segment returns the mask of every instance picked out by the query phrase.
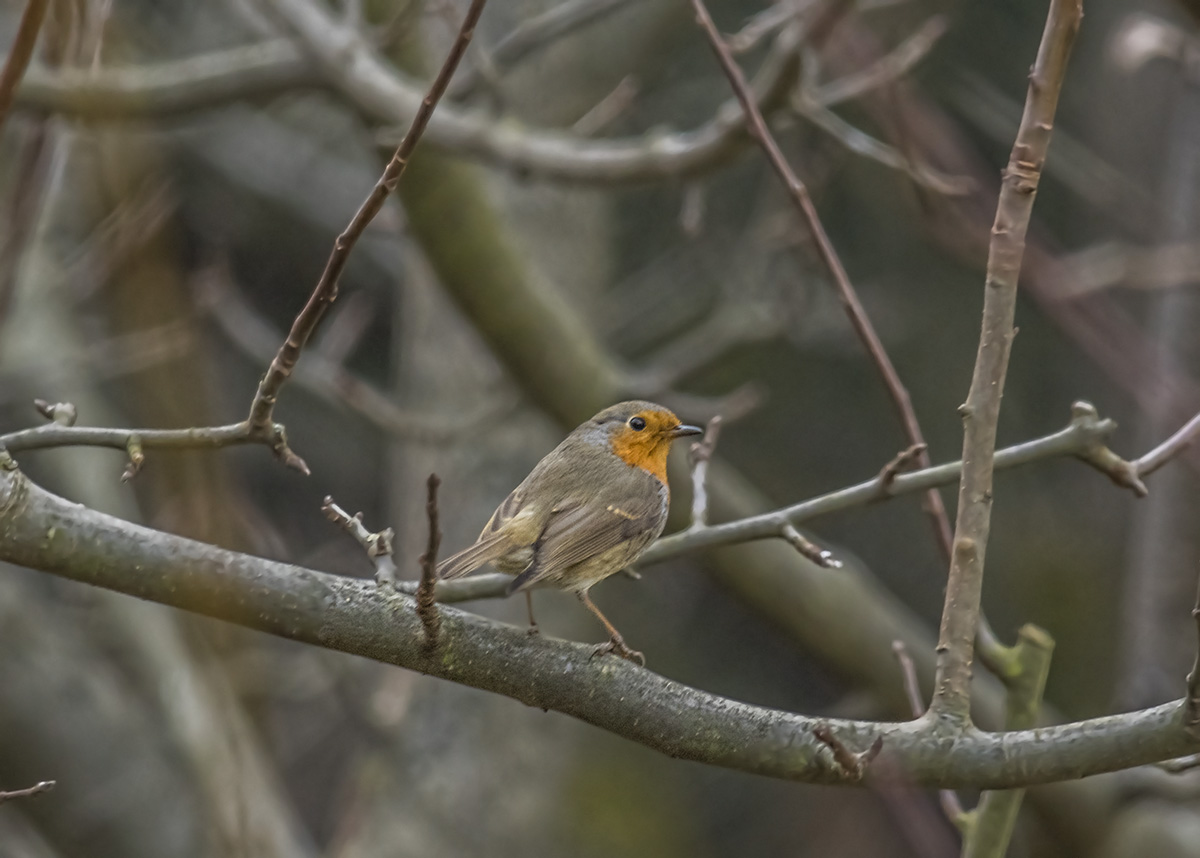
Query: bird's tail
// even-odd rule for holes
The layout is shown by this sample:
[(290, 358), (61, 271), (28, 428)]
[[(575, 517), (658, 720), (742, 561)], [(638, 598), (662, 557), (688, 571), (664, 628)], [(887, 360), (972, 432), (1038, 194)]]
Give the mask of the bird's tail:
[(479, 539), (476, 543), (444, 560), (437, 566), (437, 577), (441, 579), (453, 579), (463, 577), (478, 569), (482, 566), (497, 559), (512, 550), (511, 540), (503, 533), (493, 533)]

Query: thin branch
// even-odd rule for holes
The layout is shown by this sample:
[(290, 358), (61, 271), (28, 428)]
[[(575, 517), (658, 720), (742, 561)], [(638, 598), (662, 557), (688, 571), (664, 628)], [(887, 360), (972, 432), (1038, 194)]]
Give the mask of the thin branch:
[(256, 437), (245, 423), (178, 429), (139, 429), (68, 426), (52, 423), (44, 426), (15, 431), (0, 436), (0, 446), (13, 453), (29, 450), (77, 446), (98, 446), (127, 451), (135, 441), (143, 449), (212, 449), (244, 444), (262, 443), (263, 439)]
[[(261, 382), (250, 407), (247, 423), (255, 432), (265, 432), (272, 424), (272, 415), (280, 390), (291, 374), (304, 348), (328, 306), (336, 299), (340, 276), (356, 243), (397, 185), (414, 151), (469, 44), (486, 0), (472, 0), (450, 51), (415, 115), (408, 131), (373, 189), (345, 230), (337, 239), (323, 272), (307, 303), (295, 319), (288, 336), (276, 355)], [(291, 452), (284, 447), (275, 451), (286, 458)]]
[(691, 530), (707, 527), (708, 500), (707, 485), (708, 465), (715, 451), (722, 423), (721, 415), (717, 415), (709, 420), (702, 440), (691, 444), (689, 450), (689, 460), (692, 472), (692, 513)]
[(48, 0), (28, 0), (17, 27), (13, 42), (3, 67), (0, 71), (0, 131), (2, 131), (12, 105), (18, 85), (24, 75), (32, 56), (48, 7)]
[(42, 781), (32, 786), (27, 788), (9, 791), (0, 790), (0, 804), (10, 800), (37, 796), (50, 790), (56, 786), (56, 781), (51, 780), (49, 781)]
[(1186, 684), (1186, 701), (1184, 717), (1184, 726), (1186, 731), (1193, 736), (1200, 735), (1200, 582), (1198, 582), (1196, 602), (1192, 610), (1192, 617), (1197, 626), (1197, 635), (1198, 639), (1197, 652), (1193, 666), (1187, 677)]
[[(783, 508), (721, 524), (687, 530), (659, 539), (639, 557), (639, 566), (656, 564), (697, 550), (764, 539), (781, 538), (786, 525), (796, 526), (822, 516), (866, 506), (903, 495), (957, 482), (962, 472), (961, 460), (914, 472), (896, 475), (886, 492), (881, 492), (879, 477)], [(1112, 420), (1099, 418), (1091, 404), (1078, 402), (1072, 407), (1072, 422), (1059, 432), (997, 451), (994, 466), (998, 471), (1050, 458), (1073, 456), (1094, 466), (1099, 457), (1087, 455), (1087, 451), (1103, 447), (1103, 441), (1117, 426)], [(502, 597), (512, 577), (497, 573), (438, 583), (438, 600), (447, 603)]]
[(947, 29), (947, 21), (944, 15), (934, 15), (901, 43), (865, 68), (813, 88), (808, 97), (815, 104), (828, 108), (860, 97), (882, 86), (895, 82), (911, 71), (932, 49)]
[(791, 545), (803, 556), (810, 561), (823, 568), (841, 568), (843, 564), (833, 556), (832, 552), (820, 548), (805, 537), (791, 524), (786, 524), (781, 529), (780, 536)]
[(390, 527), (378, 532), (370, 532), (363, 523), (363, 513), (359, 512), (351, 515), (335, 503), (330, 495), (323, 499), (321, 510), (329, 520), (339, 525), (356, 540), (376, 567), (375, 579), (377, 584), (395, 586), (398, 579), (397, 569), (394, 562), (394, 530)]
[(424, 630), (426, 647), (431, 649), (437, 646), (441, 627), (441, 619), (435, 596), (437, 557), (442, 535), (439, 526), (439, 515), (437, 491), (441, 481), (436, 474), (430, 474), (427, 480), (427, 499), (426, 508), (429, 530), (426, 552), (420, 557), (421, 573), (420, 581), (416, 594), (416, 612), (420, 619)]
[(1157, 470), (1192, 444), (1200, 433), (1200, 414), (1197, 414), (1175, 433), (1161, 444), (1131, 463), (1135, 474), (1139, 477), (1147, 476)]
[[(906, 695), (909, 701), (914, 720), (922, 717), (927, 709), (922, 696), (915, 665), (902, 640), (893, 641), (892, 649), (899, 665)], [(943, 813), (953, 825), (961, 826), (965, 811), (957, 794), (954, 790), (943, 789), (938, 791), (940, 805)]]
[(929, 713), (937, 718), (947, 718), (958, 726), (969, 723), (971, 667), (980, 608), (984, 557), (989, 532), (996, 433), (1002, 395), (1012, 341), (1018, 281), (1027, 230), (1070, 50), (1082, 16), (1081, 0), (1052, 0), (1042, 41), (1030, 79), (1026, 107), (1002, 184), (990, 249), (980, 342), (971, 388), (961, 412), (964, 421), (963, 474), (960, 486), (954, 545), (939, 638), (935, 692)]
[[(770, 164), (784, 185), (816, 245), (819, 256), (835, 282), (839, 296), (853, 327), (877, 366), (900, 418), (910, 444), (925, 444), (924, 439), (909, 396), (865, 310), (824, 228), (806, 187), (793, 171), (778, 146), (752, 96), (744, 75), (716, 28), (703, 0), (690, 0), (697, 19), (729, 80), (743, 111), (747, 129), (764, 151)], [(926, 494), (925, 507), (944, 555), (949, 556), (950, 528), (944, 505), (937, 491), (931, 488)], [(922, 467), (928, 468), (931, 462), (927, 453), (923, 453), (920, 460)]]
[[(789, 524), (796, 526), (819, 516), (867, 505), (881, 501), (880, 480), (876, 478), (790, 506), (762, 514), (665, 537), (650, 547), (639, 559), (640, 564), (655, 563), (688, 551), (778, 536), (783, 526)], [(1080, 456), (1103, 445), (1103, 439), (1115, 429), (1115, 422), (1100, 418), (1088, 403), (1076, 403), (1072, 411), (1072, 421), (1066, 428), (1045, 437), (1010, 447), (996, 453), (996, 468), (1007, 468), (1046, 458), (1069, 455)], [(922, 491), (957, 481), (962, 473), (962, 462), (953, 462), (895, 476), (886, 494), (887, 498)]]

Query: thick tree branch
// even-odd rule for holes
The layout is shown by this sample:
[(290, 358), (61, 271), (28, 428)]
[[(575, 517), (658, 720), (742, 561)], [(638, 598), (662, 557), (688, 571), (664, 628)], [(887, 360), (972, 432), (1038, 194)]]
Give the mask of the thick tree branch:
[(954, 546), (938, 645), (937, 675), (930, 714), (962, 726), (969, 722), (971, 665), (981, 606), (983, 566), (989, 532), (996, 435), (1001, 401), (1013, 335), (1018, 278), (1024, 251), (1025, 239), (1070, 50), (1082, 16), (1081, 0), (1051, 0), (1049, 16), (1030, 80), (1025, 110), (1002, 185), (992, 237), (985, 288), (982, 331), (970, 392), (961, 410), (964, 424), (963, 474), (960, 486)]
[(950, 743), (934, 741), (925, 722), (881, 723), (812, 718), (740, 703), (693, 689), (621, 660), (592, 660), (592, 646), (527, 635), (525, 630), (443, 607), (440, 646), (431, 653), (412, 597), (374, 584), (244, 555), (121, 521), (54, 496), (13, 468), (0, 470), (0, 559), (333, 650), (357, 654), (511, 697), (532, 706), (562, 712), (669, 755), (779, 778), (826, 784), (848, 784), (854, 779), (832, 760), (812, 731), (824, 723), (852, 753), (862, 753), (882, 736), (887, 767), (909, 783), (937, 787), (1007, 788), (1085, 776), (1175, 758), (1200, 750), (1200, 743), (1180, 728), (1183, 702), (1055, 727), (996, 734), (968, 730)]

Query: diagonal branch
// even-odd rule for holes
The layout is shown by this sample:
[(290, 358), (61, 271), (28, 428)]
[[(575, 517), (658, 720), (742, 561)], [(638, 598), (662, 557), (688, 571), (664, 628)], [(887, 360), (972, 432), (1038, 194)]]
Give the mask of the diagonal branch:
[[(780, 178), (814, 241), (821, 259), (833, 278), (841, 301), (853, 327), (878, 368), (899, 416), (910, 445), (925, 445), (924, 439), (909, 395), (869, 318), (821, 221), (806, 187), (791, 168), (770, 131), (742, 71), (716, 28), (703, 0), (690, 0), (698, 21), (708, 38), (743, 110), (748, 131), (763, 149), (772, 168)], [(943, 501), (935, 488), (926, 492), (925, 508), (944, 556), (950, 557), (950, 526)], [(922, 468), (930, 468), (931, 460), (927, 452), (921, 451), (919, 461)]]
[[(450, 51), (415, 115), (409, 129), (377, 183), (343, 233), (337, 238), (323, 273), (304, 307), (294, 321), (289, 335), (277, 353), (260, 384), (250, 407), (248, 422), (252, 430), (265, 433), (272, 424), (273, 410), (281, 388), (291, 374), (303, 350), (329, 305), (336, 299), (339, 279), (358, 240), (394, 190), (469, 44), (486, 0), (472, 0)], [(291, 453), (285, 446), (276, 452), (285, 457)]]
[(971, 663), (980, 613), (984, 557), (989, 533), (996, 435), (1001, 401), (1012, 342), (1018, 280), (1032, 208), (1050, 140), (1053, 121), (1072, 43), (1082, 16), (1081, 0), (1052, 0), (1045, 30), (1031, 75), (1025, 110), (1002, 184), (992, 236), (985, 287), (982, 330), (972, 382), (966, 403), (960, 408), (964, 421), (963, 474), (960, 486), (955, 538), (939, 639), (935, 691), (929, 714), (949, 719), (957, 725), (969, 724)]

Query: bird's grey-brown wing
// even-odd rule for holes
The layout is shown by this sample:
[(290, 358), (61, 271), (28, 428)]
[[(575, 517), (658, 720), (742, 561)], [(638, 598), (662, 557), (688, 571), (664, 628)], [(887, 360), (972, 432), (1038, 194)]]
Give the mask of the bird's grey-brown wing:
[[(504, 529), (504, 525), (518, 516), (522, 508), (522, 486), (518, 486), (497, 508), (474, 544), (439, 563), (436, 576), (443, 579), (460, 578), (522, 546), (519, 539), (523, 535)], [(533, 542), (531, 538), (525, 544)]]
[(536, 544), (533, 562), (509, 587), (510, 593), (529, 588), (544, 580), (552, 579), (562, 571), (632, 540), (648, 541), (659, 533), (665, 517), (664, 499), (657, 493), (646, 493), (646, 495), (616, 503), (607, 503), (568, 501), (557, 506)]

